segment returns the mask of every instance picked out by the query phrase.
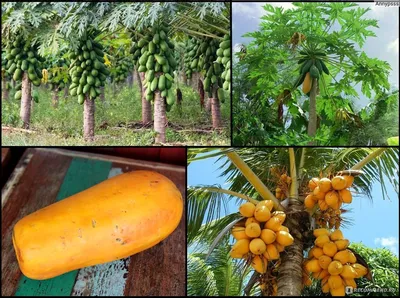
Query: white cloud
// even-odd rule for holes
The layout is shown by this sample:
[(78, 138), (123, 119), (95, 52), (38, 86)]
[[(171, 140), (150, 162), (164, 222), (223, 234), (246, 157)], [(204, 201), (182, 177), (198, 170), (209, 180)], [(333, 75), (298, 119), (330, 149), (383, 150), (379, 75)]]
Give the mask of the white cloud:
[(391, 53), (398, 54), (399, 52), (399, 38), (396, 38), (396, 39), (389, 43), (387, 49), (388, 52), (393, 52)]
[(399, 242), (398, 238), (393, 237), (389, 237), (387, 238), (384, 237), (380, 238), (375, 238), (374, 243), (375, 241), (375, 243), (387, 248), (395, 254), (398, 255), (398, 246)]
[(296, 7), (290, 2), (276, 2), (272, 3), (268, 3), (273, 6), (281, 7), (285, 10), (290, 9), (297, 9), (297, 7)]
[(255, 2), (257, 3), (241, 3), (233, 2), (232, 5), (232, 14), (234, 15), (236, 14), (242, 17), (252, 18), (253, 19), (257, 19), (257, 20), (262, 16), (263, 16), (265, 11), (262, 9), (263, 3)]

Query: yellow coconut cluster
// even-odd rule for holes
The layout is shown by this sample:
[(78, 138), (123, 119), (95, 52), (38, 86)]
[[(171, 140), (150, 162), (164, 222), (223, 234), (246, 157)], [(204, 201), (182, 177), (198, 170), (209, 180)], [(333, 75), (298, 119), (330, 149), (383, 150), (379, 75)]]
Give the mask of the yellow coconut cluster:
[(308, 186), (311, 192), (312, 193), (308, 194), (304, 201), (305, 206), (309, 209), (312, 209), (317, 203), (320, 210), (325, 212), (329, 207), (335, 210), (339, 210), (343, 202), (344, 203), (352, 203), (352, 195), (349, 189), (352, 185), (354, 178), (353, 176), (336, 176), (331, 179), (325, 178), (312, 178), (309, 182)]
[(282, 174), (280, 177), (275, 190), (275, 195), (277, 199), (282, 200), (286, 198), (288, 193), (289, 187), (292, 181), (291, 177), (286, 174)]
[(311, 281), (308, 274), (312, 273), (313, 278), (321, 280), (322, 290), (325, 293), (330, 292), (332, 296), (345, 296), (345, 286), (357, 287), (355, 280), (367, 274), (367, 268), (358, 263), (355, 255), (347, 248), (349, 244), (349, 240), (345, 239), (341, 231), (337, 230), (331, 233), (326, 229), (321, 228), (314, 230), (315, 242), (315, 246), (311, 248), (308, 254), (308, 259), (304, 263), (303, 284), (310, 285)]
[(233, 237), (237, 240), (230, 253), (231, 257), (236, 258), (251, 258), (251, 265), (258, 273), (265, 273), (267, 269), (267, 261), (279, 259), (279, 253), (283, 251), (285, 247), (291, 245), (294, 240), (290, 234), (288, 228), (282, 225), (286, 218), (286, 214), (281, 211), (276, 211), (272, 212), (273, 206), (273, 202), (269, 200), (265, 200), (260, 202), (256, 205), (250, 202), (244, 203), (239, 207), (239, 211), (242, 216), (246, 217), (245, 221), (233, 227), (232, 232)]

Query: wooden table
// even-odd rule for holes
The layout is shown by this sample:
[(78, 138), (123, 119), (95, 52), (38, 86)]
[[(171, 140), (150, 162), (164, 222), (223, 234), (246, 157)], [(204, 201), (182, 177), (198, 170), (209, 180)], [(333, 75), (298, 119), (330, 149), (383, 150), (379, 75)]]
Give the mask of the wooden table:
[(185, 167), (88, 153), (76, 152), (60, 149), (39, 148), (26, 150), (2, 191), (2, 295), (63, 296), (67, 295), (76, 296), (130, 296), (175, 295), (184, 296), (186, 287), (185, 281), (186, 271), (186, 243), (185, 214), (177, 229), (168, 237), (158, 245), (125, 259), (73, 271), (51, 279), (40, 281), (30, 279), (24, 276), (19, 269), (11, 239), (12, 229), (16, 222), (23, 217), (56, 201), (63, 199), (88, 188), (104, 180), (121, 173), (142, 169), (157, 171), (172, 180), (185, 198), (186, 176)]

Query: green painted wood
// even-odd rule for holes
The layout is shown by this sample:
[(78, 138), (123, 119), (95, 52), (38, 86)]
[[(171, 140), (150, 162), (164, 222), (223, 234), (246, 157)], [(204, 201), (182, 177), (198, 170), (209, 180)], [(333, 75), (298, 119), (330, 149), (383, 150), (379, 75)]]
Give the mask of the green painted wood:
[[(112, 163), (103, 161), (74, 158), (71, 162), (70, 166), (65, 176), (59, 192), (56, 199), (58, 201), (82, 191), (107, 179), (112, 165)], [(71, 293), (79, 270), (75, 270), (54, 278), (40, 281), (30, 279), (22, 275), (16, 291), (15, 296), (69, 296)]]

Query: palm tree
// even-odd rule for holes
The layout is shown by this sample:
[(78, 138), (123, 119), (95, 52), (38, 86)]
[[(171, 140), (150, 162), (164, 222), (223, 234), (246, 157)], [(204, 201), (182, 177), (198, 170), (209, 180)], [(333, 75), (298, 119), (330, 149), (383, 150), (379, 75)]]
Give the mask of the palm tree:
[[(350, 170), (354, 173), (361, 174), (355, 177), (353, 188), (357, 193), (362, 194), (372, 199), (371, 192), (371, 186), (373, 182), (380, 182), (382, 186), (382, 193), (383, 197), (387, 196), (383, 179), (387, 178), (397, 191), (398, 187), (398, 148), (302, 148), (250, 148), (217, 150), (213, 149), (193, 149), (188, 151), (188, 161), (191, 162), (212, 156), (225, 155), (229, 157), (223, 165), (222, 175), (230, 185), (229, 190), (214, 186), (188, 187), (188, 246), (198, 243), (210, 243), (208, 255), (212, 254), (213, 249), (226, 244), (224, 240), (233, 225), (242, 218), (237, 214), (226, 215), (222, 211), (228, 200), (236, 196), (240, 200), (256, 202), (262, 200), (273, 200), (275, 210), (284, 210), (287, 216), (285, 223), (294, 239), (293, 245), (287, 247), (281, 256), (277, 279), (278, 289), (277, 294), (286, 296), (300, 295), (302, 287), (302, 265), (304, 251), (310, 247), (314, 220), (304, 208), (303, 202), (306, 195), (305, 186), (311, 177), (325, 176), (345, 170)], [(275, 173), (287, 173), (292, 179), (288, 197), (285, 201), (280, 202), (270, 190), (275, 188), (276, 184)], [(259, 273), (253, 273), (257, 278), (241, 279), (247, 282), (246, 289), (252, 288), (257, 281)], [(249, 267), (245, 260), (239, 259), (237, 266), (243, 270), (242, 275)]]

